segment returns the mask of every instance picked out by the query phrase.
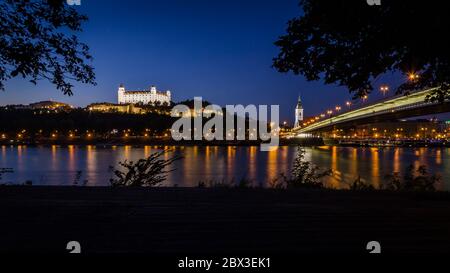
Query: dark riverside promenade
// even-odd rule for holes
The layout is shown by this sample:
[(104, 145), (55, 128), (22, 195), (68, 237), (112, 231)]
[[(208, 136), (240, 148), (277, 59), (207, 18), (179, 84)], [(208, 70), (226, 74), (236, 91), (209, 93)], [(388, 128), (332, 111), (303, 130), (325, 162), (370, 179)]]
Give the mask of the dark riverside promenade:
[(39, 254), (50, 252), (66, 253), (66, 244), (70, 241), (79, 241), (85, 254), (94, 253), (154, 253), (159, 255), (178, 253), (185, 255), (207, 253), (211, 255), (249, 253), (253, 255), (273, 254), (314, 253), (323, 252), (339, 254), (352, 253), (366, 253), (367, 241), (380, 241), (383, 253), (448, 253), (450, 244), (450, 193), (420, 193), (364, 192), (325, 190), (289, 190), (202, 188), (129, 188), (81, 187), (0, 186), (0, 252), (27, 252)]

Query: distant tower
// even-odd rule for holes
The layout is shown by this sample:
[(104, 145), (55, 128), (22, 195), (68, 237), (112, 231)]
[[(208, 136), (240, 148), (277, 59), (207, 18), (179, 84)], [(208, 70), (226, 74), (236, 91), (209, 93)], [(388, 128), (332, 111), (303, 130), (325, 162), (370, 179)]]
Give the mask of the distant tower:
[(125, 103), (125, 88), (123, 84), (120, 84), (119, 88), (118, 89), (118, 104), (122, 104)]
[(150, 91), (152, 95), (153, 94), (156, 95), (157, 91), (156, 87), (153, 85), (150, 87)]
[(301, 121), (303, 121), (304, 116), (303, 115), (303, 109), (300, 95), (299, 95), (297, 104), (295, 110), (295, 127), (299, 126)]

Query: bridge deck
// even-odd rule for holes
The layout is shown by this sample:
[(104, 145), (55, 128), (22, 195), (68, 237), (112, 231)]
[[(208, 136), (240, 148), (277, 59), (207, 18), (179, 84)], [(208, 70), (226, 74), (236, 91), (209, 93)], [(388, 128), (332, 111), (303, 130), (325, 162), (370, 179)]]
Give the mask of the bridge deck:
[[(440, 104), (437, 102), (429, 102), (425, 101), (427, 95), (428, 95), (437, 88), (429, 89), (405, 95), (398, 96), (377, 102), (369, 104), (357, 109), (353, 109), (314, 123), (308, 126), (302, 128), (300, 127), (294, 128), (293, 131), (297, 133), (307, 133), (315, 131), (339, 124), (351, 122), (358, 120), (397, 112), (423, 108)], [(424, 113), (428, 115), (433, 113)]]

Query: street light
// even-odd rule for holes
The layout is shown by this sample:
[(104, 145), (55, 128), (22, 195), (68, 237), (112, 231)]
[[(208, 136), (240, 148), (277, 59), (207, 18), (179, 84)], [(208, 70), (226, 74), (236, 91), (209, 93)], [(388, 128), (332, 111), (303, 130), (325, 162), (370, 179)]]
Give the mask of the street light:
[(418, 79), (419, 77), (419, 75), (413, 72), (411, 73), (409, 73), (408, 78), (410, 81), (414, 81)]
[(389, 90), (389, 87), (387, 85), (383, 85), (380, 87), (380, 90), (383, 94), (384, 97)]
[(346, 104), (347, 107), (350, 107), (351, 106), (351, 102), (349, 101), (347, 101)]
[(341, 107), (339, 106), (337, 106), (335, 107), (336, 111), (340, 111), (341, 109)]

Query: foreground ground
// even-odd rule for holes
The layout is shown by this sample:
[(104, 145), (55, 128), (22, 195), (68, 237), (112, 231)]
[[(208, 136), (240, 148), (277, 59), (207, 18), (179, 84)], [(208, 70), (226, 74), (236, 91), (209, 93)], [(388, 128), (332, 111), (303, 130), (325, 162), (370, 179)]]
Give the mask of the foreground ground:
[(141, 252), (195, 254), (274, 254), (304, 252), (344, 253), (348, 252), (365, 253), (367, 241), (380, 241), (383, 253), (421, 253), (450, 252), (450, 197), (449, 193), (427, 194), (306, 190), (279, 191), (256, 189), (146, 188), (129, 189), (66, 187), (30, 187), (1, 186), (0, 191), (0, 252), (66, 252), (67, 241), (79, 241), (82, 246), (83, 253), (104, 253)]

